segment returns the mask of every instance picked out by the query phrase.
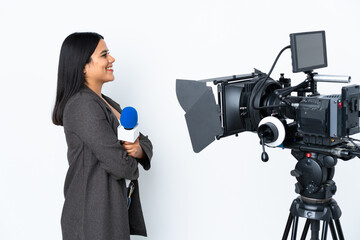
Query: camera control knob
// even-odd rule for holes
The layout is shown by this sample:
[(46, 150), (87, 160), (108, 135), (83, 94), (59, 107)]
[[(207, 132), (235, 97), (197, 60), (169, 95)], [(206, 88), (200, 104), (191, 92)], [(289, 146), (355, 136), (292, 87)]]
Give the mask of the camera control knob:
[(298, 195), (299, 194), (303, 191), (303, 188), (301, 184), (300, 183), (296, 183), (295, 186), (295, 191)]
[(299, 177), (302, 175), (302, 172), (296, 169), (295, 169), (290, 172), (291, 176), (298, 178)]
[(319, 187), (314, 183), (313, 182), (309, 184), (306, 188), (306, 189), (308, 192), (308, 193), (312, 194), (318, 191)]
[(334, 157), (330, 156), (326, 156), (325, 158), (324, 156), (323, 162), (325, 167), (330, 168), (334, 167), (337, 163), (337, 161)]
[(335, 184), (331, 187), (331, 191), (333, 195), (336, 193), (337, 189), (336, 185)]

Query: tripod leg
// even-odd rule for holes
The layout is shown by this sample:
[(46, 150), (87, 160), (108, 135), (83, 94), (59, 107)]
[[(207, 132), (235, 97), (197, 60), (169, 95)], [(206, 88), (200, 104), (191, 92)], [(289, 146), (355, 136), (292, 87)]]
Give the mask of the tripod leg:
[(287, 240), (289, 233), (291, 225), (293, 218), (292, 214), (290, 213), (288, 218), (286, 226), (284, 232), (282, 240)]
[(326, 240), (327, 238), (327, 232), (329, 223), (327, 221), (323, 221), (323, 225), (322, 236), (322, 240)]
[(309, 219), (307, 219), (305, 224), (301, 238), (301, 240), (305, 240), (309, 229), (311, 220)]
[(344, 237), (340, 222), (339, 218), (338, 220), (335, 220), (336, 227), (338, 232), (339, 238), (340, 240), (344, 240)]
[(332, 220), (331, 218), (329, 223), (332, 236), (333, 240), (338, 240), (334, 224), (333, 219)]
[(319, 220), (311, 220), (311, 240), (319, 240), (320, 222)]
[(291, 240), (296, 240), (297, 230), (298, 225), (298, 221), (299, 217), (298, 216), (294, 216), (293, 220), (292, 233)]

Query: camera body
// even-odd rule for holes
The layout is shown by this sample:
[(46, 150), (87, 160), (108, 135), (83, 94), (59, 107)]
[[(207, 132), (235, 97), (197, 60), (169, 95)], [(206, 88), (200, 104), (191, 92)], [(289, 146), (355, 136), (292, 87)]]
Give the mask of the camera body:
[[(331, 146), (341, 143), (341, 138), (360, 132), (359, 123), (359, 108), (360, 90), (359, 85), (343, 86), (341, 94), (323, 95), (312, 92), (310, 84), (303, 88), (297, 89), (298, 96), (288, 96), (281, 100), (278, 94), (279, 90), (290, 87), (289, 78), (285, 84), (282, 77), (278, 81), (268, 78), (266, 74), (257, 70), (253, 73), (248, 75), (251, 79), (232, 80), (216, 82), (218, 91), (218, 101), (221, 111), (221, 118), (223, 133), (216, 137), (219, 138), (247, 131), (257, 131), (259, 123), (262, 119), (268, 116), (274, 116), (280, 119), (287, 126), (285, 119), (293, 119), (292, 125), (292, 132), (305, 143), (318, 145)], [(305, 92), (310, 92), (310, 96), (302, 96)], [(281, 104), (286, 99), (290, 104)]]
[(299, 103), (299, 106), (296, 110), (296, 120), (298, 123), (298, 130), (304, 137), (303, 139), (304, 143), (329, 146), (337, 144), (341, 138), (358, 133), (359, 131), (359, 100), (360, 96), (359, 85), (344, 86), (342, 89), (341, 95), (332, 95), (308, 97), (303, 98)]

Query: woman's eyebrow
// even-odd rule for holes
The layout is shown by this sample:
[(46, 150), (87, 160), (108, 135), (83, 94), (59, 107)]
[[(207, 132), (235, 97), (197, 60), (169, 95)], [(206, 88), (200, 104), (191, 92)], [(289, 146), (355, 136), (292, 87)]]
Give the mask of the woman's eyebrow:
[(107, 53), (110, 51), (108, 50), (104, 50), (100, 52), (100, 54)]

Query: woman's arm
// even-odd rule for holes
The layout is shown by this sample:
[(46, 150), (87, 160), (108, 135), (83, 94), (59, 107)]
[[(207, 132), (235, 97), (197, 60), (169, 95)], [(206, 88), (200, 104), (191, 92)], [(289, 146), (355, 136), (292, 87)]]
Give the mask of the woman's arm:
[(151, 142), (148, 138), (148, 137), (140, 133), (140, 135), (136, 140), (134, 143), (126, 142), (123, 143), (123, 145), (129, 155), (130, 156), (136, 158), (138, 161), (143, 167), (146, 170), (150, 169), (151, 165), (150, 163), (153, 153), (153, 147)]
[(106, 118), (105, 112), (102, 106), (93, 98), (84, 94), (68, 102), (64, 112), (64, 127), (65, 131), (70, 131), (76, 134), (93, 153), (100, 163), (101, 167), (115, 178), (118, 179), (124, 178), (133, 180), (138, 178), (139, 174), (137, 161), (133, 158), (129, 156), (124, 148), (120, 143), (112, 127)]

